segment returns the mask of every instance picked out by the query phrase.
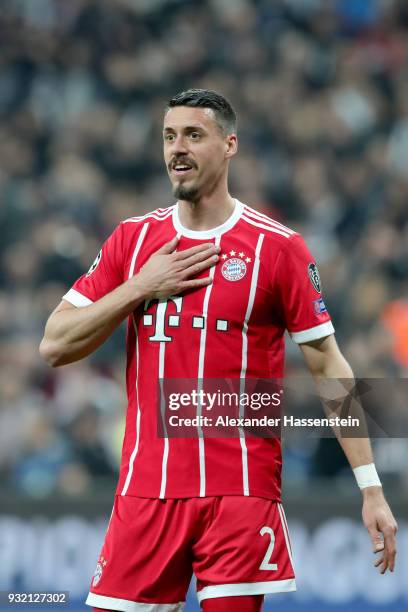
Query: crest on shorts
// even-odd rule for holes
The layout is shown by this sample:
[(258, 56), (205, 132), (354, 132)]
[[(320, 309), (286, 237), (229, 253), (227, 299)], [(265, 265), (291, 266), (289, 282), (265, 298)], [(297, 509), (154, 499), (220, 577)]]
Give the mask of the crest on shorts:
[(103, 570), (107, 563), (106, 559), (102, 556), (101, 556), (97, 564), (94, 574), (92, 582), (92, 586), (95, 587), (98, 585), (102, 576)]
[(102, 564), (99, 561), (97, 564), (93, 578), (92, 585), (94, 587), (98, 584), (101, 578), (103, 570)]
[(229, 253), (225, 253), (221, 255), (222, 262), (221, 272), (224, 278), (229, 281), (237, 281), (242, 279), (246, 275), (247, 271), (247, 264), (251, 262), (251, 257), (246, 257), (244, 252), (237, 252), (232, 249)]
[(308, 268), (308, 270), (309, 278), (313, 286), (318, 293), (321, 293), (321, 285), (319, 273), (317, 267), (315, 263), (309, 263)]
[(98, 266), (101, 260), (102, 256), (102, 251), (101, 249), (88, 271), (86, 275), (87, 277), (91, 275), (95, 270)]

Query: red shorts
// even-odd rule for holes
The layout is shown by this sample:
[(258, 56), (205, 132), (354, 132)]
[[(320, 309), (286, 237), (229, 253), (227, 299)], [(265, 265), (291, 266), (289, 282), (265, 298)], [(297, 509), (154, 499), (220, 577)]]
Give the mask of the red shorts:
[(167, 611), (182, 610), (192, 573), (196, 574), (198, 599), (245, 595), (255, 595), (296, 590), (287, 524), (281, 504), (262, 498), (233, 496), (161, 500), (124, 496), (116, 496), (111, 519), (86, 603), (92, 606), (127, 612), (152, 611), (152, 604), (162, 604), (154, 610)]

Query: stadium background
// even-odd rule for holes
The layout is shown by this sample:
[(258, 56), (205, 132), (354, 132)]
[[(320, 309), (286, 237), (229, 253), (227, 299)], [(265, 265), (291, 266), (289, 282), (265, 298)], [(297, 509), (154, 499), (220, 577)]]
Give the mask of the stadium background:
[[(46, 318), (70, 284), (90, 266), (103, 241), (119, 220), (173, 203), (162, 160), (161, 141), (162, 108), (166, 100), (178, 91), (192, 86), (215, 88), (231, 99), (239, 116), (240, 152), (231, 167), (231, 191), (241, 199), (302, 232), (319, 262), (326, 302), (333, 317), (339, 343), (359, 377), (408, 376), (408, 212), (408, 4), (403, 0), (71, 0), (2, 0), (0, 18), (0, 216), (2, 232), (0, 251), (0, 589), (70, 589), (74, 609), (79, 610), (97, 559), (112, 501), (119, 458), (125, 406), (123, 328), (93, 356), (78, 365), (53, 370), (40, 361), (37, 349)], [(360, 495), (335, 441), (308, 439), (285, 445), (284, 497), (292, 533), (300, 592), (267, 604), (264, 610), (404, 610), (408, 606), (407, 440), (375, 440), (376, 459), (400, 525), (397, 573), (379, 578), (373, 568), (369, 541), (360, 521)], [(288, 373), (305, 374), (298, 350), (288, 342)], [(198, 609), (192, 597), (186, 610)]]

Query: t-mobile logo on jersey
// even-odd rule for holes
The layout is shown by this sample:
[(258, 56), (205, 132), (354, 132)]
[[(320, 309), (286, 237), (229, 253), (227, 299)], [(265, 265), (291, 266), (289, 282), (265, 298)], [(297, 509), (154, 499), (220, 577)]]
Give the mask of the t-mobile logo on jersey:
[[(167, 299), (159, 299), (157, 304), (155, 326), (155, 331), (154, 335), (150, 336), (148, 340), (160, 342), (168, 342), (172, 341), (172, 337), (165, 334), (165, 323), (168, 306), (172, 303), (175, 305), (176, 314), (170, 314), (168, 318), (168, 327), (179, 327), (180, 323), (180, 318), (179, 313), (181, 313), (183, 296), (171, 296)], [(149, 326), (153, 324), (153, 314), (144, 314), (143, 320), (144, 326)], [(145, 301), (144, 310), (146, 312), (152, 302), (157, 300), (150, 299)]]
[[(146, 300), (144, 306), (143, 325), (147, 327), (154, 326), (154, 334), (148, 337), (150, 341), (159, 342), (171, 342), (174, 337), (166, 335), (165, 330), (166, 318), (168, 310), (171, 306), (174, 309), (176, 314), (169, 314), (167, 320), (168, 327), (180, 327), (180, 323), (183, 298), (182, 296), (172, 296), (167, 299), (161, 299), (157, 300), (153, 299)], [(202, 316), (192, 316), (191, 322), (192, 328), (199, 330), (203, 330), (205, 326), (205, 318)], [(227, 320), (223, 319), (216, 319), (215, 324), (216, 331), (225, 332), (229, 332), (229, 324)], [(153, 302), (157, 302), (155, 320), (155, 324), (153, 323), (154, 315), (146, 312)]]

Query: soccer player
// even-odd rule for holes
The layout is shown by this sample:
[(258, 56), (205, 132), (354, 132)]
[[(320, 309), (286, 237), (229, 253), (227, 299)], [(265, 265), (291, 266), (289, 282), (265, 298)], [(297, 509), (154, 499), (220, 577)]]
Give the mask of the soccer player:
[[(300, 234), (230, 196), (228, 189), (228, 167), (237, 150), (236, 116), (229, 102), (215, 91), (189, 90), (172, 98), (165, 109), (163, 130), (164, 158), (177, 204), (122, 221), (105, 243), (89, 271), (77, 280), (48, 319), (40, 350), (49, 365), (59, 366), (79, 360), (96, 350), (127, 316), (127, 382), (128, 408), (120, 474), (112, 514), (87, 601), (96, 610), (116, 610), (125, 612), (181, 610), (193, 571), (196, 575), (198, 598), (205, 612), (261, 611), (264, 594), (295, 590), (295, 580), (287, 525), (281, 502), (281, 440), (240, 435), (234, 438), (170, 438), (157, 436), (159, 379), (193, 379), (224, 378), (245, 380), (282, 378), (284, 365), (284, 334), (287, 329), (317, 381), (327, 378), (352, 378), (352, 371), (336, 344), (333, 326), (323, 301), (317, 267)], [(340, 439), (363, 495), (363, 519), (371, 537), (380, 572), (394, 569), (396, 522), (383, 495), (368, 439)]]

